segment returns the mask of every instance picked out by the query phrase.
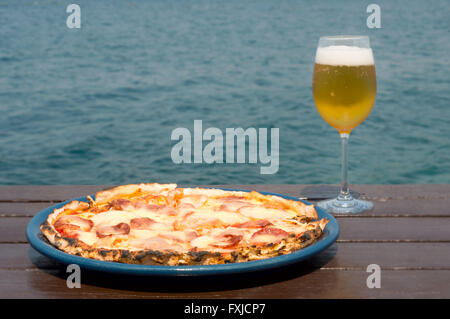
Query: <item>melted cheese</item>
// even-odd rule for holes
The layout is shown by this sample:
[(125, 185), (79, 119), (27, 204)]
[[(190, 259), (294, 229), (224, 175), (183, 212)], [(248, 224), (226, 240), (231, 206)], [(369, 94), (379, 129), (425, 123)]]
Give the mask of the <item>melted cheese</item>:
[(196, 247), (200, 249), (206, 249), (210, 248), (210, 245), (215, 242), (215, 241), (214, 237), (203, 235), (205, 236), (202, 236), (198, 237), (191, 241), (191, 246)]
[(111, 210), (94, 215), (91, 219), (95, 226), (99, 227), (100, 226), (111, 226), (116, 225), (120, 223), (129, 223), (130, 220), (136, 216), (134, 213), (119, 211)]
[(82, 231), (78, 232), (78, 239), (86, 244), (91, 246), (99, 239), (96, 234), (95, 232), (80, 232)]
[(297, 216), (294, 212), (282, 210), (278, 210), (270, 208), (261, 207), (255, 206), (251, 207), (242, 207), (239, 211), (239, 213), (245, 216), (257, 219), (266, 219), (272, 221), (277, 221), (281, 219), (291, 218)]
[(213, 210), (206, 208), (202, 208), (204, 209), (198, 209), (189, 217), (197, 218), (205, 220), (217, 219), (226, 224), (230, 225), (238, 223), (242, 223), (248, 221), (250, 219), (240, 214), (231, 212), (218, 210), (219, 211), (211, 211)]

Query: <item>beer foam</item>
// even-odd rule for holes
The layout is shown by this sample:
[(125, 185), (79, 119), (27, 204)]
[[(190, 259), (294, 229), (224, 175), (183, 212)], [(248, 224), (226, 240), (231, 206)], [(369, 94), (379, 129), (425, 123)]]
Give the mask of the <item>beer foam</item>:
[(315, 63), (327, 65), (353, 66), (366, 65), (374, 65), (374, 60), (371, 48), (364, 48), (353, 46), (348, 46), (340, 45), (336, 46), (318, 47), (316, 54)]

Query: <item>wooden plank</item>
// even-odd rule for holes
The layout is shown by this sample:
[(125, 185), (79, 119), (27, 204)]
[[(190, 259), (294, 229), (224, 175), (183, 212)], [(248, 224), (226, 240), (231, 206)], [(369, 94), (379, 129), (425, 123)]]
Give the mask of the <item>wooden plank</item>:
[[(385, 201), (373, 200), (374, 208), (370, 211), (368, 211), (358, 214), (357, 217), (411, 217), (415, 216), (444, 217), (450, 217), (450, 199), (437, 199), (433, 200), (413, 199), (404, 200), (402, 199), (390, 199)], [(357, 215), (350, 215), (344, 214), (339, 217), (354, 217)]]
[(111, 185), (107, 186), (103, 185), (40, 185), (38, 186), (0, 186), (0, 201), (62, 201), (83, 196), (94, 193), (98, 191), (112, 187)]
[[(402, 184), (400, 185), (350, 185), (351, 190), (358, 193), (363, 197), (372, 200), (403, 199), (415, 198), (426, 199), (450, 199), (450, 184), (420, 184), (412, 185)], [(331, 185), (313, 184), (299, 185), (295, 184), (289, 185), (285, 185), (272, 184), (270, 185), (224, 185), (224, 187), (248, 189), (254, 189), (262, 191), (273, 192), (284, 194), (297, 197), (306, 197), (314, 199), (319, 199), (332, 198), (339, 192), (339, 185)]]
[(309, 260), (308, 262), (315, 267), (330, 268), (337, 268), (341, 269), (354, 268), (366, 269), (369, 264), (378, 264), (383, 269), (397, 269), (395, 268), (410, 269), (437, 268), (450, 270), (450, 243), (413, 243), (403, 242), (401, 243), (342, 243), (334, 244), (328, 249)]
[[(426, 199), (450, 199), (450, 184), (426, 184), (408, 185), (402, 184), (400, 185), (350, 185), (350, 190), (360, 194), (363, 198), (371, 200), (379, 200), (384, 201), (388, 199), (409, 199), (413, 198)], [(297, 196), (303, 196), (311, 198), (317, 198), (322, 199), (335, 197), (339, 191), (339, 185), (299, 185), (301, 189)], [(279, 185), (283, 188), (293, 186), (291, 185)]]
[[(84, 196), (106, 188), (112, 187), (112, 185), (51, 185), (29, 186), (0, 186), (0, 201), (61, 201), (76, 197)], [(351, 189), (372, 200), (403, 199), (419, 198), (422, 199), (446, 199), (450, 198), (450, 184), (433, 184), (403, 185), (352, 185)], [(211, 187), (223, 187), (245, 189), (253, 189), (263, 191), (274, 192), (299, 197), (309, 197), (315, 199), (330, 198), (339, 190), (337, 185), (294, 185), (207, 185)]]
[(397, 185), (351, 185), (350, 188), (363, 194), (368, 198), (373, 200), (386, 199), (409, 199), (413, 198), (422, 199), (446, 199), (450, 198), (450, 184), (415, 184), (413, 185), (403, 184)]
[(2, 288), (0, 292), (0, 298), (224, 298), (228, 299), (237, 298), (395, 298), (450, 298), (450, 286), (446, 284), (450, 281), (450, 270), (381, 270), (381, 289), (367, 289), (366, 281), (369, 274), (363, 270), (324, 270), (306, 271), (293, 267), (286, 267), (269, 272), (247, 274), (243, 276), (232, 276), (201, 278), (161, 278), (109, 275), (93, 272), (81, 271), (81, 289), (69, 289), (66, 285), (67, 272), (57, 270), (18, 270), (0, 269), (0, 278), (2, 278)]
[(0, 217), (22, 216), (27, 217), (33, 216), (42, 210), (57, 203), (50, 202), (0, 202)]
[[(349, 240), (358, 241), (450, 241), (450, 218), (444, 217), (440, 218), (424, 217), (384, 218), (368, 218), (355, 217), (351, 218), (337, 218), (341, 229), (341, 234), (338, 240), (351, 241)], [(25, 233), (26, 227), (31, 218), (25, 217), (2, 217), (0, 220), (0, 242), (21, 242), (26, 241)]]
[[(378, 217), (382, 216), (389, 217), (428, 216), (441, 217), (450, 216), (450, 199), (445, 199), (427, 200), (417, 199), (405, 200), (392, 199), (385, 201), (374, 201), (374, 209), (360, 214), (356, 217)], [(55, 204), (54, 202), (0, 202), (0, 217), (7, 216), (33, 216), (40, 211)], [(341, 217), (355, 217), (355, 215), (338, 215)]]
[[(362, 217), (385, 216), (450, 216), (450, 196), (446, 193), (450, 191), (447, 185), (426, 185), (404, 185), (405, 192), (399, 198), (389, 198), (388, 192), (392, 190), (392, 185), (375, 186), (357, 185), (354, 187), (375, 192), (373, 196), (366, 196), (374, 202), (374, 209), (358, 215)], [(0, 186), (0, 216), (29, 216), (55, 203), (46, 203), (41, 201), (60, 201), (92, 193), (111, 186), (69, 186)], [(326, 185), (221, 185), (226, 187), (276, 192), (297, 197), (302, 196), (311, 196), (310, 201), (315, 202), (314, 198), (320, 197), (327, 193), (327, 189), (334, 186)], [(22, 201), (40, 201), (26, 203), (21, 207)], [(379, 194), (382, 189), (386, 190), (383, 196)], [(399, 196), (399, 191), (396, 187), (395, 196)], [(14, 189), (20, 193), (14, 193)]]
[(35, 250), (28, 244), (0, 244), (0, 251), (2, 252), (0, 255), (0, 269), (31, 269), (35, 268), (56, 269), (63, 267), (61, 264), (41, 254)]
[[(432, 268), (439, 269), (446, 269), (450, 270), (450, 243), (340, 243), (334, 244), (326, 250), (301, 264), (302, 267), (329, 269), (366, 269), (369, 264), (377, 264), (384, 269), (428, 269)], [(53, 269), (60, 268), (61, 264), (40, 254), (27, 244), (0, 244), (0, 269), (30, 269), (34, 268)]]
[(416, 218), (412, 217), (398, 218), (363, 218), (356, 217), (352, 218), (339, 218), (338, 221), (341, 228), (341, 234), (338, 240), (355, 241), (444, 241), (450, 241), (450, 218), (442, 218), (422, 217)]
[[(19, 186), (0, 186), (0, 201), (63, 201), (69, 199), (83, 196), (97, 192), (97, 191), (113, 187), (112, 185), (41, 185), (39, 186), (29, 185)], [(294, 195), (300, 192), (301, 185), (217, 185), (213, 187), (221, 187), (247, 189), (258, 189), (262, 191), (271, 191), (273, 192), (281, 190), (284, 194), (296, 196)], [(205, 186), (211, 187), (211, 185), (202, 185)]]
[(2, 217), (0, 220), (0, 242), (27, 242), (26, 235), (26, 228), (31, 218), (25, 217)]

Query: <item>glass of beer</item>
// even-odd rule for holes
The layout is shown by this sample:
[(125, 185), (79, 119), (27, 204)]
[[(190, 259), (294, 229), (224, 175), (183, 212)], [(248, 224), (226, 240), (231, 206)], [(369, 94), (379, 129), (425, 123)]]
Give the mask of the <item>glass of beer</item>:
[(373, 107), (376, 96), (376, 75), (373, 55), (368, 36), (328, 36), (320, 38), (316, 53), (313, 78), (313, 96), (317, 110), (324, 120), (339, 132), (342, 146), (341, 189), (337, 198), (326, 200), (318, 203), (318, 206), (331, 213), (357, 213), (371, 209), (374, 205), (370, 202), (353, 198), (349, 191), (347, 174), (348, 152), (348, 141), (351, 131), (367, 118)]

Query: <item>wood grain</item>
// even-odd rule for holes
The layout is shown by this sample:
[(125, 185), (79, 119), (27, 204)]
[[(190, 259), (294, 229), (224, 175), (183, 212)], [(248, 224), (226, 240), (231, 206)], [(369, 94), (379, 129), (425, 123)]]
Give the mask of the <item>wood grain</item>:
[(38, 186), (0, 186), (0, 201), (25, 201), (29, 202), (32, 201), (36, 202), (49, 201), (53, 201), (57, 202), (88, 195), (107, 188), (114, 187), (111, 185), (106, 186), (98, 185), (42, 185)]
[(9, 242), (27, 242), (26, 235), (26, 228), (31, 218), (27, 218), (25, 217), (21, 218), (17, 217), (2, 217), (0, 220), (0, 243)]
[(35, 215), (42, 210), (57, 203), (51, 202), (0, 202), (0, 217), (30, 217)]
[(2, 278), (2, 287), (0, 291), (0, 298), (224, 298), (228, 299), (237, 298), (387, 298), (450, 298), (450, 286), (446, 284), (450, 279), (450, 270), (382, 270), (381, 289), (369, 289), (366, 285), (368, 273), (362, 270), (318, 270), (310, 272), (304, 272), (298, 269), (284, 267), (276, 272), (248, 275), (244, 278), (240, 276), (222, 278), (218, 277), (205, 279), (179, 278), (172, 280), (153, 278), (112, 276), (100, 273), (82, 272), (80, 289), (69, 289), (66, 285), (67, 274), (60, 270), (11, 270), (0, 269), (0, 278)]
[(339, 218), (338, 221), (341, 228), (341, 234), (338, 240), (355, 241), (446, 241), (450, 242), (450, 218), (438, 218), (424, 217), (416, 218), (412, 217), (398, 218)]

